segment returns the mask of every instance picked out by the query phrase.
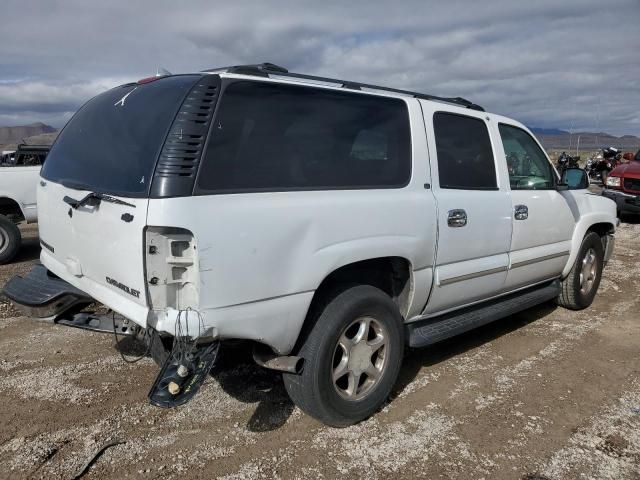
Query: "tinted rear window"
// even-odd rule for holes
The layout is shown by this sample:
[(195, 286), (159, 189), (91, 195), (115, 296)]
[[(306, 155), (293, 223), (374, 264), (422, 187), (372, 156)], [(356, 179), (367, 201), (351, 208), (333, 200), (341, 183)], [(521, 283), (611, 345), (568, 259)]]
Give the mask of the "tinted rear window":
[(492, 190), (497, 189), (497, 184), (494, 158), (488, 131), (484, 121), (479, 119), (462, 115), (440, 112), (436, 112), (433, 119), (438, 163), (439, 181), (441, 188), (456, 189), (485, 190)]
[(47, 179), (84, 189), (127, 196), (145, 196), (149, 189), (156, 161), (168, 130), (186, 94), (201, 76), (195, 75), (181, 75), (164, 78), (142, 85), (126, 85), (112, 89), (95, 97), (84, 105), (72, 118), (60, 134), (49, 154), (41, 175)]
[(199, 192), (236, 192), (323, 189), (389, 188), (404, 186), (409, 182), (411, 168), (409, 119), (405, 103), (397, 99), (339, 92), (317, 88), (243, 81), (230, 84), (224, 92), (198, 179)]

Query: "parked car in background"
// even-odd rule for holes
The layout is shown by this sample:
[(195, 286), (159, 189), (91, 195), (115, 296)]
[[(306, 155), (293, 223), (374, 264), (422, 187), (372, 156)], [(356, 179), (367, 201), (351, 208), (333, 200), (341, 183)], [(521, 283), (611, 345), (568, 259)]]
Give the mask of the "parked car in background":
[[(346, 426), (370, 416), (385, 402), (398, 377), (405, 347), (424, 347), (551, 299), (569, 309), (587, 309), (596, 295), (602, 271), (613, 250), (616, 221), (614, 203), (589, 192), (586, 171), (568, 167), (561, 177), (532, 133), (520, 122), (488, 112), (469, 101), (293, 73), (268, 63), (146, 79), (114, 88), (85, 103), (61, 132), (44, 167), (38, 189), (42, 262), (23, 278), (15, 276), (5, 287), (4, 294), (36, 316), (80, 328), (142, 336), (161, 369), (148, 395), (154, 406), (179, 406), (194, 396), (216, 359), (220, 342), (239, 339), (254, 342), (256, 363), (283, 372), (285, 386), (292, 399), (304, 411), (329, 425)], [(114, 311), (113, 317), (79, 310), (96, 300)]]
[(21, 245), (21, 234), (17, 225), (22, 222), (33, 223), (37, 221), (36, 195), (37, 184), (40, 177), (39, 173), (49, 151), (50, 146), (37, 146), (20, 144), (15, 151), (4, 151), (0, 163), (0, 264), (8, 263), (14, 258)]
[(602, 194), (616, 202), (618, 216), (625, 214), (640, 214), (640, 149), (629, 163), (621, 164), (614, 168), (609, 174), (606, 180), (605, 187)]

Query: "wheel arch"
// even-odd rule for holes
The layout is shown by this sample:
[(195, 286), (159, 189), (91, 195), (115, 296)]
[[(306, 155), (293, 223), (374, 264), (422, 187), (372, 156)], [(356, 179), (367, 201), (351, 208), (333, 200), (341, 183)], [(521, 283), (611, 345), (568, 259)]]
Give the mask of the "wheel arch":
[(320, 283), (313, 296), (300, 332), (294, 351), (300, 347), (301, 342), (314, 325), (326, 304), (340, 292), (352, 285), (371, 285), (387, 293), (398, 307), (402, 317), (405, 318), (410, 309), (414, 290), (414, 280), (412, 264), (407, 258), (400, 256), (389, 256), (365, 259), (344, 264), (328, 273)]
[(583, 217), (577, 224), (572, 237), (571, 244), (571, 252), (562, 273), (562, 279), (566, 278), (569, 274), (574, 263), (583, 240), (586, 235), (591, 232), (597, 233), (600, 237), (604, 237), (615, 232), (615, 225), (611, 220), (610, 216), (605, 214), (594, 214), (588, 217)]
[(21, 205), (17, 201), (12, 198), (5, 196), (0, 196), (0, 214), (9, 217), (18, 217), (18, 220), (25, 220), (25, 215)]

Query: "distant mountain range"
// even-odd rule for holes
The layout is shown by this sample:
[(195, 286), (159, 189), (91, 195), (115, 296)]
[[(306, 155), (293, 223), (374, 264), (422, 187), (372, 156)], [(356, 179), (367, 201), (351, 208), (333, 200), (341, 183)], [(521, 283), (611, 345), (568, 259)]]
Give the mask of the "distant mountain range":
[[(597, 150), (603, 147), (612, 146), (626, 150), (633, 151), (640, 149), (640, 138), (632, 135), (626, 135), (618, 137), (602, 132), (577, 132), (571, 133), (565, 130), (554, 128), (545, 128), (529, 127), (546, 149), (554, 149), (572, 151), (577, 149), (587, 151)], [(5, 149), (10, 149), (21, 143), (51, 145), (56, 138), (58, 130), (52, 126), (39, 122), (28, 125), (20, 126), (0, 127), (0, 145)]]
[(57, 129), (49, 125), (47, 125), (41, 122), (37, 122), (32, 124), (21, 126), (16, 126), (0, 127), (0, 144), (13, 144), (22, 143), (24, 139), (38, 135), (45, 134), (49, 134), (57, 132)]
[(577, 132), (571, 133), (565, 130), (550, 128), (547, 129), (543, 128), (529, 127), (546, 149), (561, 149), (575, 151), (576, 149), (589, 151), (611, 146), (626, 150), (635, 151), (640, 149), (640, 138), (632, 135), (626, 135), (618, 137), (602, 132)]

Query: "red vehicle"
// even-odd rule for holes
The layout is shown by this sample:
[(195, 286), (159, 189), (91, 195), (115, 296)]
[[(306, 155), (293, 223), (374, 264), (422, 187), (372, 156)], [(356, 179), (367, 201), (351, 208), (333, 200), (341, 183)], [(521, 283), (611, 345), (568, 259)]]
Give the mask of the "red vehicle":
[(640, 149), (631, 162), (619, 165), (612, 170), (607, 177), (605, 188), (602, 195), (616, 201), (618, 216), (624, 213), (631, 213), (640, 214)]

